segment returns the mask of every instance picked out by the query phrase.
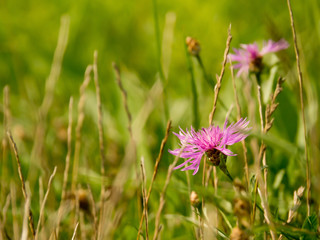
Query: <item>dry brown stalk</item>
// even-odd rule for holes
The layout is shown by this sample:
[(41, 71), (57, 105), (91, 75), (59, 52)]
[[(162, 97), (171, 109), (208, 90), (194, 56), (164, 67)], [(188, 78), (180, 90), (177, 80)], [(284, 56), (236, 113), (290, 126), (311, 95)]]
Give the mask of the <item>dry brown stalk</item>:
[[(275, 110), (276, 110), (279, 103), (276, 102), (276, 99), (282, 90), (282, 84), (283, 84), (285, 80), (283, 78), (279, 77), (277, 81), (276, 89), (269, 99), (271, 99), (270, 104), (266, 105), (265, 116), (265, 122), (262, 131), (263, 134), (267, 134), (267, 133), (270, 129), (272, 126), (274, 120), (272, 116)], [(262, 162), (264, 166), (264, 195), (266, 199), (266, 202), (268, 202), (267, 181), (267, 174), (266, 151), (266, 147), (265, 143), (262, 142), (260, 147), (259, 154), (259, 165), (261, 161), (262, 158)], [(255, 212), (256, 202), (255, 200), (253, 206), (253, 211), (252, 220), (254, 220), (255, 216)], [(260, 97), (259, 107), (262, 111), (261, 103), (261, 99)], [(257, 182), (254, 190), (258, 190), (257, 186)], [(259, 100), (259, 95), (258, 98)], [(259, 167), (260, 169), (260, 164)], [(256, 191), (255, 192), (256, 195)]]
[(93, 72), (96, 91), (96, 95), (98, 114), (98, 125), (99, 139), (99, 143), (101, 162), (101, 180), (102, 178), (101, 185), (100, 208), (100, 220), (99, 225), (98, 238), (102, 228), (102, 221), (103, 215), (105, 188), (104, 178), (105, 174), (105, 159), (104, 140), (103, 129), (102, 106), (100, 94), (100, 87), (98, 77), (98, 68), (97, 64), (98, 60), (98, 53), (96, 50), (94, 53)]
[(84, 78), (84, 80), (80, 87), (80, 98), (78, 104), (78, 114), (77, 123), (75, 131), (76, 138), (75, 141), (75, 146), (73, 164), (72, 175), (72, 179), (71, 188), (73, 192), (74, 190), (75, 192), (78, 173), (79, 160), (81, 145), (81, 130), (82, 128), (85, 115), (84, 113), (85, 97), (85, 91), (89, 84), (91, 79), (90, 75), (92, 71), (92, 65), (88, 65), (85, 71)]
[[(39, 178), (39, 203), (41, 207), (44, 198), (44, 194), (43, 183), (43, 179), (41, 175)], [(44, 225), (44, 218), (43, 219), (42, 218), (43, 222), (40, 223), (43, 225)]]
[(57, 237), (59, 236), (59, 232), (61, 219), (62, 215), (62, 207), (66, 197), (66, 192), (68, 177), (69, 168), (70, 164), (71, 153), (72, 133), (72, 116), (73, 102), (73, 98), (71, 97), (69, 101), (69, 110), (68, 117), (67, 142), (68, 148), (66, 158), (66, 162), (64, 171), (63, 182), (62, 190), (61, 199), (58, 212), (57, 221), (56, 233), (55, 233)]
[[(226, 64), (228, 59), (228, 55), (232, 38), (231, 31), (231, 25), (230, 23), (228, 30), (228, 35), (226, 43), (226, 48), (225, 48), (221, 71), (219, 76), (215, 77), (217, 78), (217, 82), (214, 89), (214, 97), (213, 106), (211, 111), (209, 115), (209, 126), (211, 126), (213, 121), (213, 119), (216, 109), (217, 102), (221, 86), (222, 79), (224, 75), (225, 69)], [(207, 169), (206, 162), (206, 158), (205, 156), (203, 167), (202, 184), (203, 186), (207, 185), (206, 183), (206, 167)], [(215, 193), (217, 193), (218, 178), (216, 174), (216, 168), (214, 165), (213, 169), (214, 183)], [(202, 218), (199, 220), (201, 221), (200, 234), (201, 240), (203, 237), (203, 233), (202, 235), (203, 230), (204, 222)], [(202, 198), (202, 204), (204, 208), (205, 201), (204, 203), (204, 198)], [(208, 176), (207, 178), (208, 180), (210, 176)], [(210, 174), (211, 170), (209, 173)]]
[[(159, 164), (161, 159), (162, 159), (164, 148), (168, 138), (170, 132), (171, 126), (171, 122), (170, 119), (167, 123), (166, 131), (164, 139), (162, 140), (160, 149), (154, 168), (152, 179), (149, 187), (148, 192), (146, 199), (146, 207), (147, 207), (150, 195), (152, 190), (153, 184), (157, 174)], [(139, 228), (137, 236), (137, 240), (139, 240), (140, 235), (144, 218), (144, 217), (143, 213), (140, 220)], [(145, 211), (144, 209), (143, 211)]]
[(75, 226), (72, 238), (72, 240), (75, 240), (76, 239), (76, 235), (79, 224), (79, 222), (77, 222), (76, 226)]
[(112, 65), (114, 69), (116, 76), (116, 80), (119, 87), (121, 91), (123, 99), (124, 105), (128, 120), (128, 128), (131, 139), (133, 137), (132, 130), (132, 118), (131, 114), (129, 110), (127, 98), (127, 93), (122, 84), (121, 79), (120, 70), (116, 63), (114, 62), (113, 61)]
[[(264, 167), (264, 171), (263, 169), (264, 175), (264, 190), (265, 190), (264, 194), (266, 198), (266, 202), (268, 199), (268, 194), (267, 175), (267, 166), (266, 162), (265, 151), (266, 147), (262, 140), (261, 143), (261, 149), (263, 149), (263, 154), (260, 156), (262, 156), (261, 159), (259, 154), (259, 160), (260, 162), (262, 158), (262, 163)], [(264, 126), (262, 100), (262, 96), (261, 87), (259, 83), (257, 86), (258, 105), (259, 107), (259, 112), (261, 129), (261, 133), (264, 133)]]
[(165, 202), (166, 191), (171, 179), (171, 178), (174, 168), (176, 165), (179, 159), (181, 154), (183, 151), (185, 147), (185, 145), (183, 145), (179, 153), (175, 158), (172, 164), (170, 164), (168, 170), (166, 180), (164, 186), (160, 195), (160, 201), (158, 210), (156, 215), (155, 224), (155, 230), (153, 238), (153, 240), (157, 240), (161, 229), (160, 224), (160, 218)]
[[(27, 190), (25, 190), (26, 192), (25, 203), (23, 219), (22, 229), (21, 240), (27, 240), (28, 238), (28, 218), (29, 220), (29, 227), (30, 225), (30, 201), (31, 203), (30, 195), (32, 194), (27, 194)], [(28, 182), (24, 184), (26, 185), (28, 189), (28, 193), (30, 193), (29, 188)], [(32, 228), (31, 229), (32, 231)], [(33, 230), (34, 232), (34, 229)], [(34, 238), (34, 235), (33, 236)]]
[(300, 62), (299, 51), (297, 41), (296, 31), (293, 16), (293, 12), (292, 12), (290, 0), (287, 0), (287, 3), (290, 17), (291, 27), (294, 42), (294, 46), (296, 58), (297, 66), (297, 70), (299, 82), (299, 88), (300, 102), (302, 115), (304, 134), (305, 154), (306, 166), (307, 196), (307, 212), (309, 217), (310, 215), (310, 206), (311, 188), (310, 171), (308, 155), (307, 140), (307, 133), (305, 115), (304, 110), (303, 89), (303, 83), (302, 72), (300, 66)]
[(228, 30), (228, 34), (225, 51), (224, 52), (224, 57), (222, 65), (222, 68), (219, 77), (217, 77), (217, 83), (215, 87), (214, 93), (215, 93), (214, 97), (213, 106), (212, 110), (209, 116), (209, 125), (212, 125), (213, 117), (216, 110), (216, 106), (220, 89), (221, 87), (221, 82), (225, 71), (225, 67), (227, 62), (228, 57), (227, 57), (229, 52), (231, 40), (232, 40), (231, 29), (231, 25), (230, 23)]
[[(228, 30), (228, 35), (226, 43), (226, 47), (224, 52), (224, 56), (222, 66), (222, 68), (219, 76), (217, 76), (217, 82), (215, 86), (214, 93), (214, 98), (212, 110), (209, 115), (209, 126), (211, 126), (213, 121), (214, 114), (215, 114), (218, 97), (220, 91), (222, 79), (225, 71), (225, 67), (228, 59), (228, 55), (232, 38), (231, 31), (231, 25), (230, 23)], [(205, 183), (205, 179), (206, 159), (204, 162), (203, 173), (202, 184), (204, 187)], [(217, 181), (217, 176), (214, 175), (214, 177)]]
[(35, 235), (35, 240), (37, 240), (39, 235), (40, 227), (41, 223), (44, 213), (44, 209), (46, 201), (50, 191), (52, 181), (56, 173), (57, 168), (55, 165), (55, 167), (52, 174), (51, 175), (49, 179), (48, 184), (47, 190), (44, 197), (43, 201), (41, 205), (39, 216), (39, 218)]
[[(19, 176), (22, 186), (22, 192), (25, 199), (27, 202), (28, 196), (26, 189), (24, 177), (23, 178), (22, 172), (18, 150), (15, 142), (14, 141), (10, 131), (7, 131), (7, 134), (12, 148), (14, 152), (17, 163), (18, 168), (18, 172)], [(33, 220), (33, 215), (31, 210), (29, 207), (29, 224), (33, 238), (34, 238), (35, 234), (35, 230)]]
[(13, 226), (13, 238), (14, 240), (18, 240), (19, 238), (19, 225), (17, 219), (17, 215), (16, 198), (16, 192), (15, 183), (13, 182), (12, 181), (10, 185), (11, 203), (12, 218)]
[(142, 189), (143, 204), (143, 208), (144, 210), (143, 215), (145, 216), (146, 234), (146, 238), (147, 240), (149, 239), (148, 228), (148, 213), (146, 205), (146, 199), (147, 195), (146, 188), (146, 177), (144, 161), (143, 157), (142, 156), (140, 165), (141, 171)]
[(3, 236), (2, 235), (4, 234), (4, 230), (6, 222), (7, 212), (8, 209), (10, 204), (10, 193), (9, 193), (6, 198), (6, 200), (4, 206), (2, 210), (2, 223), (0, 219), (0, 240)]

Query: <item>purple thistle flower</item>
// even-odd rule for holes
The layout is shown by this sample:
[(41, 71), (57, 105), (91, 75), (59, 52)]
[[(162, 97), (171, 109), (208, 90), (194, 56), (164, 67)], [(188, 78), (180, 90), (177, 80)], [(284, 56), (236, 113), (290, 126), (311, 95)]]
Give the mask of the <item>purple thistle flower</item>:
[(234, 124), (232, 123), (227, 128), (227, 119), (225, 122), (224, 126), (222, 130), (217, 126), (213, 125), (207, 128), (203, 128), (197, 132), (191, 127), (190, 131), (186, 130), (185, 132), (180, 128), (179, 133), (173, 133), (178, 137), (180, 141), (180, 148), (173, 150), (169, 150), (170, 153), (176, 156), (180, 155), (181, 158), (185, 158), (187, 159), (183, 164), (179, 165), (174, 168), (175, 169), (181, 168), (189, 163), (190, 164), (182, 169), (182, 171), (189, 170), (194, 170), (193, 175), (195, 175), (198, 171), (202, 156), (205, 154), (207, 155), (209, 160), (215, 165), (219, 165), (220, 161), (220, 154), (231, 156), (235, 156), (235, 154), (227, 148), (228, 145), (232, 145), (244, 139), (248, 136), (248, 132), (251, 128), (247, 127), (249, 123), (246, 119), (241, 119)]
[(242, 73), (246, 74), (250, 71), (255, 72), (260, 72), (262, 68), (262, 58), (265, 54), (282, 50), (288, 48), (289, 46), (288, 42), (282, 39), (277, 42), (270, 40), (266, 41), (268, 42), (263, 42), (263, 46), (260, 51), (256, 43), (250, 44), (241, 44), (241, 49), (234, 49), (235, 54), (229, 54), (231, 61), (239, 62), (232, 67), (239, 70), (237, 74), (238, 78)]

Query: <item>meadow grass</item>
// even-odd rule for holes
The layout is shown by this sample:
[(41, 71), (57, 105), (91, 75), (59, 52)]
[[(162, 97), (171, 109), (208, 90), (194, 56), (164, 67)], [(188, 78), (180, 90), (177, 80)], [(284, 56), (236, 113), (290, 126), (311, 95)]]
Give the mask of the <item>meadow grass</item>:
[[(58, 3), (54, 6), (48, 2), (30, 1), (29, 5), (6, 3), (0, 11), (0, 22), (6, 22), (9, 29), (0, 29), (3, 44), (0, 49), (1, 109), (0, 136), (2, 140), (0, 168), (0, 239), (219, 239), (320, 239), (319, 214), (320, 130), (318, 66), (320, 62), (317, 56), (320, 40), (319, 3), (314, 0), (305, 3), (285, 1), (234, 3), (228, 2), (164, 1), (110, 2), (81, 0), (77, 3)], [(218, 126), (229, 134), (223, 126), (225, 119), (230, 123), (241, 122), (244, 117), (248, 120), (250, 130), (237, 128), (239, 134), (248, 135), (226, 149), (211, 148), (204, 151), (196, 173), (174, 168), (191, 157), (185, 157), (185, 151), (196, 153), (195, 148), (189, 149), (190, 139), (197, 140), (190, 127), (203, 131), (200, 137), (212, 143), (216, 135), (207, 140), (204, 133), (211, 125)], [(240, 43), (258, 43), (260, 50), (267, 39), (286, 39), (290, 47), (257, 56), (248, 64), (248, 74), (237, 74), (240, 70), (230, 55), (240, 48)], [(223, 150), (234, 152), (236, 156), (227, 156)], [(30, 20), (18, 24), (13, 18)], [(30, 16), (22, 11), (30, 7)], [(49, 26), (55, 31), (48, 35)]]

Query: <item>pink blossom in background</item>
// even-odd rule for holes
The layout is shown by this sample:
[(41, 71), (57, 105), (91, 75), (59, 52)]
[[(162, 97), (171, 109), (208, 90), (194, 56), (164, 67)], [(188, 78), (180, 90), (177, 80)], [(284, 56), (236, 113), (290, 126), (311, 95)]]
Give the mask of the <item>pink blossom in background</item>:
[(230, 60), (237, 63), (232, 66), (236, 69), (239, 69), (237, 74), (238, 78), (242, 73), (246, 74), (250, 71), (255, 72), (261, 71), (262, 67), (262, 58), (265, 54), (282, 50), (288, 48), (289, 46), (288, 42), (282, 39), (277, 42), (271, 41), (273, 40), (269, 40), (263, 44), (261, 51), (256, 43), (250, 44), (241, 44), (241, 49), (234, 49), (235, 54), (229, 54)]
[(227, 148), (227, 146), (232, 145), (244, 139), (248, 136), (248, 131), (251, 129), (247, 127), (249, 123), (246, 119), (240, 119), (240, 120), (234, 124), (232, 123), (227, 128), (227, 119), (225, 122), (223, 129), (213, 125), (207, 128), (203, 128), (197, 132), (191, 127), (190, 131), (184, 131), (180, 128), (179, 133), (173, 133), (178, 137), (180, 141), (180, 148), (173, 150), (169, 150), (170, 153), (176, 156), (180, 155), (181, 158), (185, 158), (187, 160), (180, 165), (175, 167), (175, 169), (181, 168), (185, 166), (181, 171), (190, 170), (194, 170), (193, 175), (195, 175), (198, 171), (202, 156), (209, 153), (214, 152), (219, 154), (223, 154), (229, 156), (233, 156), (237, 155)]

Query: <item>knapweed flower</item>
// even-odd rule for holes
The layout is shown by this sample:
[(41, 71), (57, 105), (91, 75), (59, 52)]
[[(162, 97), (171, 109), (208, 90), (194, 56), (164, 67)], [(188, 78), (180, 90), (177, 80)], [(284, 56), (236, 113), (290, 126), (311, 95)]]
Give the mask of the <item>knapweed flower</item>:
[(234, 49), (235, 54), (229, 54), (230, 59), (234, 62), (239, 62), (233, 66), (235, 69), (239, 69), (237, 76), (239, 77), (242, 73), (246, 74), (250, 71), (256, 73), (261, 72), (263, 66), (262, 61), (263, 56), (268, 53), (275, 52), (288, 48), (289, 45), (288, 42), (283, 39), (279, 40), (281, 41), (276, 42), (269, 40), (263, 44), (261, 51), (256, 43), (250, 44), (241, 44), (241, 49)]
[[(175, 167), (175, 169), (182, 168), (184, 165), (185, 166), (182, 171), (189, 170), (194, 170), (193, 175), (194, 175), (198, 172), (200, 163), (203, 155), (206, 154), (209, 160), (213, 165), (218, 166), (220, 163), (221, 155), (229, 156), (233, 156), (237, 155), (230, 150), (226, 147), (245, 139), (248, 135), (248, 130), (251, 129), (247, 127), (250, 122), (245, 119), (241, 119), (234, 124), (230, 124), (227, 128), (227, 119), (225, 122), (223, 129), (213, 125), (207, 128), (203, 128), (197, 132), (191, 127), (191, 131), (184, 131), (180, 128), (180, 133), (174, 133), (180, 140), (180, 148), (173, 150), (169, 150), (170, 153), (176, 156), (180, 155), (181, 159), (182, 158), (188, 159), (183, 163)], [(185, 165), (190, 164), (187, 166)]]

